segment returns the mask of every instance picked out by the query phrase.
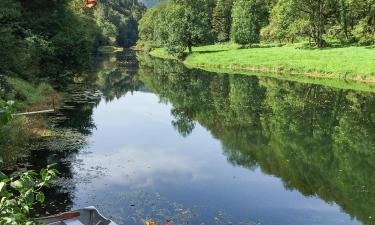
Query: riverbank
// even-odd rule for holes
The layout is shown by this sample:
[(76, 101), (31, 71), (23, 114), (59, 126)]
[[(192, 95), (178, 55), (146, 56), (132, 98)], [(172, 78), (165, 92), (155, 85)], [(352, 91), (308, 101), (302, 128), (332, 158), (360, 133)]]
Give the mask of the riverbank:
[[(337, 82), (352, 82), (365, 84), (371, 86), (375, 86), (375, 49), (370, 47), (352, 47), (317, 49), (313, 49), (299, 48), (295, 46), (247, 48), (242, 50), (239, 45), (230, 44), (212, 45), (193, 48), (193, 53), (186, 57), (183, 63), (189, 67), (200, 68), (205, 70), (218, 72), (247, 74), (256, 72), (283, 79), (293, 80), (319, 79), (322, 84), (325, 80)], [(174, 57), (170, 55), (163, 49), (159, 48), (150, 52), (151, 55), (155, 57), (173, 59)]]
[(41, 83), (37, 85), (19, 78), (12, 77), (5, 80), (6, 88), (5, 98), (13, 100), (5, 101), (0, 98), (0, 158), (3, 163), (2, 163), (1, 167), (15, 166), (15, 164), (18, 160), (27, 156), (32, 144), (31, 140), (40, 137), (50, 136), (51, 132), (50, 128), (44, 118), (40, 114), (29, 116), (14, 115), (18, 113), (53, 109), (58, 107), (61, 98), (61, 94), (54, 89), (47, 83)]

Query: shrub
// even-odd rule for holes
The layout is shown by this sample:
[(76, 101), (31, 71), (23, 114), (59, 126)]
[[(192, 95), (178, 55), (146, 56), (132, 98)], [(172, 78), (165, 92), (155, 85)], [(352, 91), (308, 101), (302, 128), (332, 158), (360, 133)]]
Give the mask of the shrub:
[(0, 172), (0, 224), (5, 224), (16, 225), (20, 224), (29, 225), (39, 224), (38, 222), (32, 221), (29, 217), (30, 210), (36, 202), (43, 203), (45, 199), (43, 192), (41, 192), (42, 188), (48, 186), (51, 181), (57, 176), (58, 172), (57, 170), (53, 169), (54, 165), (49, 165), (46, 169), (42, 169), (38, 175), (35, 171), (30, 171), (23, 173), (17, 177), (11, 178)]

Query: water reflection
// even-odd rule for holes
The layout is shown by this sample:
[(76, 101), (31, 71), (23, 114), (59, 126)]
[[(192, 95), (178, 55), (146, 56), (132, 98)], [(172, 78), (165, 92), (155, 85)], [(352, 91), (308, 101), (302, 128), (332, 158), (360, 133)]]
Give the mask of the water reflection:
[(152, 60), (142, 56), (140, 78), (149, 89), (171, 102), (175, 111), (179, 112), (176, 119), (182, 122), (178, 130), (184, 135), (191, 132), (190, 126), (182, 121), (196, 121), (210, 131), (214, 137), (220, 140), (224, 148), (224, 153), (233, 164), (253, 169), (259, 166), (263, 172), (282, 178), (285, 188), (291, 190), (297, 190), (307, 196), (318, 196), (328, 202), (339, 204), (342, 209), (365, 224), (372, 224), (375, 205), (374, 187), (375, 179), (373, 172), (375, 168), (375, 98), (374, 94), (340, 90), (320, 86), (281, 81), (275, 79), (239, 76), (218, 75), (187, 69), (172, 62)]
[(133, 52), (105, 57), (95, 73), (97, 77), (95, 86), (75, 86), (68, 90), (69, 94), (64, 107), (53, 119), (57, 127), (84, 135), (85, 141), (66, 151), (46, 149), (32, 155), (29, 160), (31, 167), (40, 168), (52, 162), (59, 162), (59, 168), (63, 173), (63, 177), (55, 187), (48, 190), (48, 197), (52, 200), (46, 208), (38, 210), (40, 214), (52, 213), (92, 205), (96, 206), (121, 224), (141, 224), (142, 219), (152, 218), (161, 223), (171, 220), (176, 224), (227, 224), (306, 225), (373, 224), (375, 201), (375, 176), (372, 172), (375, 168), (375, 94), (350, 91), (264, 78), (235, 75), (224, 75), (192, 70), (172, 61), (153, 59), (139, 54), (136, 61)]

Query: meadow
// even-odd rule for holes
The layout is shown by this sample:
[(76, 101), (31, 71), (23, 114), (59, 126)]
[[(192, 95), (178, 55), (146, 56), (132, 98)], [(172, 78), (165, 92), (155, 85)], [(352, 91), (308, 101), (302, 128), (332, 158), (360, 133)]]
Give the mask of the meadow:
[[(372, 84), (375, 84), (375, 49), (372, 47), (356, 47), (358, 46), (319, 49), (294, 46), (263, 46), (259, 45), (255, 47), (243, 48), (236, 44), (218, 44), (198, 47), (193, 48), (193, 53), (188, 55), (183, 61), (188, 67), (197, 67), (205, 69), (216, 69), (231, 70), (234, 72), (239, 71), (257, 72), (272, 73), (279, 77), (286, 75), (300, 76), (305, 77), (335, 79)], [(153, 50), (150, 54), (157, 57), (166, 58), (172, 58), (163, 48)]]

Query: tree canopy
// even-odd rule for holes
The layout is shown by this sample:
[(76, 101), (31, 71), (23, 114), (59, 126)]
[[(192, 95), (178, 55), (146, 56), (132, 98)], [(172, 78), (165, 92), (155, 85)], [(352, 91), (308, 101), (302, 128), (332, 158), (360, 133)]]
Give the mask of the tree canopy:
[(212, 37), (210, 21), (210, 10), (208, 2), (203, 0), (191, 0), (187, 1), (177, 0), (172, 0), (172, 1), (159, 5), (154, 8), (147, 11), (140, 21), (140, 40), (152, 42), (155, 45), (163, 45), (167, 50), (170, 53), (181, 57), (187, 48), (192, 53), (192, 47), (198, 45), (209, 42)]
[(132, 0), (110, 0), (99, 4), (93, 9), (87, 9), (84, 3), (80, 0), (63, 0), (59, 1), (39, 0), (22, 1), (18, 0), (3, 0), (0, 6), (0, 74), (7, 76), (18, 76), (27, 80), (45, 79), (61, 84), (71, 79), (76, 75), (90, 68), (92, 55), (100, 45), (115, 44), (128, 47), (134, 44), (137, 39), (137, 23), (146, 9), (145, 5)]
[[(360, 0), (356, 1), (346, 0), (321, 0), (317, 1), (301, 0), (239, 0), (185, 1), (174, 0), (160, 4), (146, 12), (140, 23), (140, 38), (139, 43), (148, 43), (153, 47), (166, 47), (169, 52), (181, 55), (188, 48), (190, 53), (191, 47), (209, 43), (231, 41), (243, 45), (257, 43), (261, 41), (286, 43), (306, 40), (318, 48), (327, 47), (329, 41), (337, 41), (343, 44), (351, 44), (368, 45), (375, 44), (375, 0)], [(176, 29), (177, 25), (182, 26)]]
[(266, 24), (267, 16), (268, 13), (265, 4), (264, 0), (236, 0), (233, 7), (232, 20), (233, 18), (232, 31), (232, 38), (234, 42), (241, 44), (248, 44), (259, 43), (260, 39), (260, 31), (262, 27)]

